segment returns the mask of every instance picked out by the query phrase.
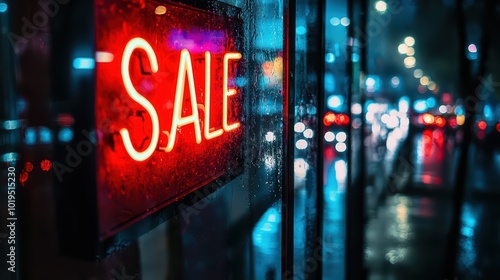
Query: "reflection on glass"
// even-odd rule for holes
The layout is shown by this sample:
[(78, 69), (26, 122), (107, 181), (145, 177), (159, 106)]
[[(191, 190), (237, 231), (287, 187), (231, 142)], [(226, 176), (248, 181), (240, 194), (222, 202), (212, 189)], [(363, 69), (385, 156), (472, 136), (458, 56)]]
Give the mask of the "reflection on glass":
[(281, 207), (281, 203), (276, 203), (273, 207), (269, 208), (261, 217), (253, 229), (252, 234), (252, 243), (254, 250), (254, 279), (279, 279), (278, 275), (281, 273), (281, 267), (278, 261), (281, 257)]

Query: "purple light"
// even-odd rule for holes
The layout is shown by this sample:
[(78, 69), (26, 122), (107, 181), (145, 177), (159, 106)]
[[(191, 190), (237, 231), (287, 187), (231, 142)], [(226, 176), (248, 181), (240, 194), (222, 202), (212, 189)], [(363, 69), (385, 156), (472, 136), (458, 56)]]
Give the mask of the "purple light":
[[(188, 31), (182, 30), (174, 30), (169, 34), (168, 39), (168, 44), (170, 48), (177, 50), (187, 49), (191, 53), (202, 53), (206, 51), (210, 51), (212, 53), (221, 53), (225, 51), (224, 49), (227, 40), (225, 32), (221, 31), (208, 31), (192, 30)], [(208, 37), (211, 40), (207, 40)]]

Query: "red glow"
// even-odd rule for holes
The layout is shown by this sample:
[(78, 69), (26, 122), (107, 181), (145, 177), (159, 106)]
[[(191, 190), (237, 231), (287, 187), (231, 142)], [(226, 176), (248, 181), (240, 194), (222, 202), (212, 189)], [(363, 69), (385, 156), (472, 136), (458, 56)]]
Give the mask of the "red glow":
[(444, 142), (444, 134), (442, 130), (434, 130), (433, 132), (433, 136), (432, 136), (435, 140), (436, 143), (441, 147)]
[(24, 171), (19, 175), (19, 180), (22, 186), (24, 186), (24, 185), (28, 178), (29, 177), (28, 172)]
[(329, 161), (333, 161), (334, 158), (336, 153), (333, 146), (327, 146), (326, 148), (325, 146), (324, 157), (325, 155), (325, 160)]
[(456, 119), (457, 118), (450, 118), (448, 122), (448, 124), (451, 126), (449, 127), (456, 128), (458, 125)]
[(443, 93), (441, 98), (444, 105), (449, 105), (453, 102), (453, 98), (451, 94), (449, 93)]
[(432, 143), (432, 131), (427, 130), (425, 131), (424, 132), (422, 137), (424, 146), (431, 145)]
[(480, 140), (484, 140), (486, 135), (484, 131), (478, 131), (477, 134), (478, 139)]
[(245, 59), (242, 55), (241, 19), (219, 15), (172, 4), (163, 3), (169, 15), (154, 15), (159, 1), (146, 1), (143, 9), (134, 5), (123, 5), (118, 12), (112, 13), (109, 1), (98, 0), (96, 6), (96, 51), (103, 52), (114, 58), (96, 62), (96, 87), (95, 105), (97, 133), (100, 137), (97, 143), (97, 179), (100, 235), (105, 238), (117, 231), (117, 226), (129, 224), (179, 199), (232, 170), (239, 170), (242, 154), (244, 128), (242, 120), (244, 115), (243, 97), (251, 98), (243, 87), (238, 86), (239, 78), (245, 77), (244, 68)]
[(344, 125), (348, 125), (349, 123), (349, 117), (347, 115), (343, 114), (342, 113), (339, 117), (340, 121), (340, 123)]
[(47, 172), (48, 171), (51, 169), (52, 165), (51, 161), (50, 161), (46, 159), (42, 161), (41, 161), (40, 165), (42, 170)]
[(336, 119), (336, 115), (332, 112), (327, 112), (324, 117), (323, 122), (325, 126), (328, 126), (334, 123), (335, 123)]
[(426, 184), (431, 184), (432, 182), (432, 177), (429, 175), (426, 174), (422, 175), (422, 182)]
[(57, 122), (59, 126), (72, 126), (74, 123), (74, 117), (70, 114), (59, 114), (57, 118)]
[(436, 125), (436, 126), (440, 127), (444, 127), (446, 125), (446, 121), (443, 117), (439, 116), (436, 116), (434, 121)]
[(417, 118), (418, 125), (419, 124), (424, 124), (423, 117), (422, 115), (418, 115)]
[(427, 129), (423, 132), (422, 139), (424, 151), (424, 154), (426, 157), (431, 155), (432, 150), (433, 146), (433, 131), (429, 129)]
[(484, 121), (479, 121), (478, 124), (478, 128), (482, 130), (485, 130), (487, 127), (487, 123)]
[(26, 162), (24, 168), (27, 172), (31, 172), (33, 169), (33, 164), (30, 162)]
[(496, 129), (499, 133), (500, 131), (500, 124), (499, 122), (496, 126)]
[(336, 116), (335, 123), (338, 125), (345, 125), (349, 124), (349, 117), (347, 115), (343, 114), (339, 114), (337, 115)]

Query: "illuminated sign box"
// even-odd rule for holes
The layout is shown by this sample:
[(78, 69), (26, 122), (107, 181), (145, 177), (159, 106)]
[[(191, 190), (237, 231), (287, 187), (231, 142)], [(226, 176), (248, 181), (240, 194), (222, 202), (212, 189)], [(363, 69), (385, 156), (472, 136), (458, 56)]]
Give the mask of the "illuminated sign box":
[(95, 13), (96, 18), (95, 113), (97, 143), (96, 170), (99, 238), (103, 240), (170, 204), (223, 175), (241, 161), (243, 137), (243, 92), (237, 83), (243, 75), (242, 70), (244, 60), (240, 38), (242, 22), (238, 17), (223, 16), (181, 5), (150, 1), (113, 1), (102, 0), (96, 2)]

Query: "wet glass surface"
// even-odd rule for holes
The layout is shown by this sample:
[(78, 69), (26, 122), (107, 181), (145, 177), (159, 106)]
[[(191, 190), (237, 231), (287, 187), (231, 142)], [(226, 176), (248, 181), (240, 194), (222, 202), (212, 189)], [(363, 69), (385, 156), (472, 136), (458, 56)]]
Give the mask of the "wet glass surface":
[[(456, 279), (494, 279), (498, 277), (498, 270), (493, 263), (498, 263), (498, 219), (494, 201), (498, 199), (497, 181), (499, 177), (497, 159), (497, 145), (498, 99), (494, 77), (498, 77), (498, 65), (488, 58), (480, 74), (481, 57), (488, 53), (492, 58), (498, 55), (498, 40), (489, 27), (495, 20), (487, 15), (487, 1), (423, 1), (369, 1), (367, 22), (368, 54), (367, 75), (364, 82), (367, 97), (365, 153), (367, 159), (366, 198), (367, 211), (365, 259), (369, 279), (443, 279), (445, 269), (450, 269), (447, 261), (456, 257)], [(465, 195), (458, 229), (452, 226), (460, 191), (458, 180), (465, 180)], [(467, 136), (472, 138), (465, 177), (458, 170), (461, 158), (461, 148)], [(453, 256), (448, 243), (457, 229), (459, 238), (457, 256)], [(479, 81), (478, 86), (470, 90), (462, 72)], [(464, 18), (460, 18), (456, 3), (463, 3)], [(470, 129), (464, 126), (465, 115), (472, 119)], [(495, 4), (489, 7), (497, 14), (499, 6)], [(480, 39), (485, 32), (490, 41)], [(475, 93), (464, 99), (463, 93)]]
[[(284, 10), (288, 2), (263, 0), (176, 1), (176, 5), (233, 16), (235, 11), (221, 3), (241, 8), (240, 27), (225, 34), (209, 31), (214, 43), (231, 33), (242, 38), (243, 74), (230, 83), (244, 89), (241, 123), (245, 125), (242, 157), (243, 167), (230, 182), (215, 181), (216, 191), (203, 188), (188, 201), (176, 201), (173, 213), (148, 220), (144, 227), (112, 241), (103, 255), (84, 260), (65, 255), (61, 229), (76, 226), (97, 213), (65, 210), (83, 205), (67, 201), (63, 205), (54, 189), (60, 174), (81, 178), (65, 190), (86, 190), (92, 181), (92, 161), (70, 156), (71, 166), (67, 163), (67, 153), (61, 154), (65, 162), (57, 162), (55, 154), (75, 146), (85, 136), (80, 132), (96, 122), (83, 108), (93, 102), (93, 70), (113, 59), (108, 52), (95, 53), (92, 26), (82, 24), (94, 8), (85, 1), (69, 1), (48, 12), (35, 1), (0, 1), (1, 47), (0, 90), (0, 184), (7, 181), (9, 166), (16, 166), (19, 225), (17, 255), (24, 279), (282, 279), (283, 206), (285, 121), (283, 117), (286, 92), (284, 80), (290, 73), (295, 75), (295, 98), (293, 122), (294, 227), (286, 229), (293, 232), (294, 277), (313, 278), (321, 266), (321, 279), (345, 279), (348, 273), (349, 240), (357, 240), (349, 224), (362, 214), (363, 220), (355, 234), (363, 234), (362, 250), (363, 262), (354, 264), (359, 270), (366, 269), (368, 279), (441, 279), (451, 253), (448, 243), (453, 230), (457, 232), (456, 279), (500, 279), (500, 186), (500, 138), (499, 67), (500, 37), (498, 33), (500, 5), (493, 1), (463, 1), (464, 18), (460, 19), (454, 1), (369, 0), (365, 19), (360, 12), (360, 1), (326, 1), (324, 22), (317, 22), (321, 17), (317, 6), (310, 1), (297, 1), (295, 32), (295, 66), (286, 74)], [(149, 25), (161, 24), (161, 16), (173, 16), (166, 1), (131, 0), (121, 1), (102, 0), (95, 3), (112, 3), (103, 11), (112, 15), (127, 9), (151, 14)], [(192, 46), (217, 52), (217, 46), (203, 39), (202, 29), (191, 42), (183, 32), (171, 34), (163, 30), (166, 39), (153, 39), (151, 45), (171, 43), (176, 46)], [(466, 182), (463, 205), (457, 229), (452, 226), (459, 183)], [(460, 173), (461, 147), (469, 135), (471, 139), (466, 174)], [(141, 29), (123, 14), (114, 24), (133, 33)], [(0, 230), (1, 261), (5, 264), (6, 239), (10, 233)], [(87, 239), (66, 237), (77, 247), (89, 249)], [(41, 11), (48, 13), (52, 24), (43, 23), (34, 14)], [(228, 158), (222, 157), (215, 166), (204, 165), (205, 170), (219, 170)], [(155, 87), (147, 77), (141, 85), (141, 92)], [(363, 202), (348, 199), (356, 190), (362, 192)], [(467, 83), (462, 74), (464, 63), (469, 75), (477, 80)], [(172, 181), (187, 179), (198, 171), (192, 170)], [(0, 212), (0, 220), (5, 221), (9, 214), (4, 206)], [(177, 156), (187, 167), (193, 162), (189, 157)], [(21, 36), (14, 42), (9, 39), (7, 30)], [(195, 71), (194, 80), (203, 80), (203, 71)], [(22, 25), (27, 21), (38, 26), (36, 31)], [(6, 200), (8, 189), (1, 188), (0, 199)], [(133, 109), (132, 119), (140, 119), (140, 112)], [(465, 128), (467, 115), (471, 118), (471, 129)], [(119, 139), (117, 130), (106, 135)], [(116, 179), (128, 182), (127, 177), (120, 174)], [(99, 231), (87, 228), (90, 237)], [(219, 60), (213, 70), (223, 69)], [(148, 181), (134, 176), (135, 183)], [(188, 23), (206, 20), (201, 16)], [(197, 132), (178, 130), (192, 136)], [(153, 206), (157, 197), (148, 197)], [(205, 85), (197, 85), (200, 95)], [(474, 93), (468, 100), (463, 93)], [(140, 71), (150, 73), (148, 65)], [(61, 220), (61, 213), (71, 218)], [(121, 88), (118, 80), (112, 87)], [(132, 122), (131, 129), (140, 127)]]
[[(24, 279), (201, 279), (280, 279), (281, 265), (281, 200), (283, 188), (284, 152), (283, 148), (285, 92), (283, 82), (284, 54), (283, 1), (213, 1), (207, 4), (196, 1), (177, 1), (175, 9), (164, 1), (96, 1), (100, 9), (96, 29), (105, 17), (116, 28), (99, 28), (100, 38), (106, 38), (108, 44), (95, 52), (92, 36), (92, 4), (76, 1), (59, 4), (51, 22), (42, 28), (22, 46), (17, 46), (14, 65), (19, 71), (19, 89), (15, 92), (2, 92), (2, 104), (19, 110), (2, 111), (0, 122), (2, 126), (2, 166), (10, 161), (17, 169), (19, 205), (23, 205), (19, 215), (22, 225), (19, 237), (19, 263), (28, 268), (21, 273)], [(104, 254), (85, 260), (66, 255), (61, 240), (60, 228), (78, 226), (81, 218), (91, 218), (95, 212), (83, 213), (73, 209), (82, 203), (59, 203), (59, 194), (54, 195), (54, 186), (63, 184), (71, 176), (82, 179), (64, 187), (84, 190), (92, 188), (92, 157), (59, 155), (57, 165), (54, 154), (72, 147), (76, 152), (84, 129), (95, 129), (91, 110), (93, 99), (93, 69), (99, 68), (98, 75), (109, 78), (106, 94), (98, 90), (99, 97), (105, 98), (120, 94), (123, 84), (113, 76), (119, 76), (121, 41), (115, 36), (127, 34), (131, 36), (146, 36), (160, 61), (159, 66), (169, 64), (178, 67), (182, 61), (159, 50), (165, 44), (180, 52), (183, 46), (192, 54), (193, 78), (187, 68), (184, 97), (190, 96), (190, 79), (194, 80), (197, 100), (207, 95), (204, 78), (206, 69), (198, 67), (197, 47), (213, 53), (212, 77), (216, 80), (212, 88), (212, 109), (217, 111), (210, 120), (213, 125), (224, 120), (222, 109), (215, 105), (222, 102), (222, 90), (224, 81), (222, 56), (216, 57), (223, 49), (242, 52), (242, 61), (239, 70), (229, 69), (228, 87), (239, 88), (238, 106), (228, 106), (228, 123), (241, 122), (241, 137), (234, 138), (243, 149), (233, 152), (220, 141), (203, 148), (205, 152), (216, 148), (231, 156), (241, 157), (241, 167), (229, 166), (233, 173), (229, 183), (224, 178), (198, 190), (189, 200), (175, 199), (173, 211), (150, 219), (136, 227), (127, 228), (107, 246)], [(160, 85), (172, 84), (175, 78), (168, 73), (156, 80), (148, 75), (155, 72), (151, 64), (141, 62), (142, 53), (138, 52), (139, 59), (130, 68), (140, 74), (132, 80), (138, 91), (151, 100), (150, 91), (162, 92)], [(8, 13), (0, 9), (2, 24), (2, 45), (12, 50), (6, 35), (5, 15), (9, 15), (14, 27), (11, 32), (23, 33), (22, 16), (30, 20), (36, 12), (43, 11), (34, 0), (23, 3), (9, 1)], [(190, 171), (185, 174), (155, 174), (154, 166), (143, 166), (139, 169), (148, 174), (147, 180), (137, 175), (130, 181), (123, 173), (115, 178), (136, 186), (138, 180), (149, 186), (156, 175), (185, 182), (197, 178), (206, 182), (194, 167), (195, 159), (184, 154), (176, 160), (183, 161)], [(141, 128), (141, 124), (153, 122), (132, 104), (115, 99), (114, 103), (96, 106), (100, 113), (118, 105), (116, 121), (128, 119), (129, 130), (140, 129), (148, 136), (153, 127)], [(185, 21), (192, 25), (183, 33), (178, 21), (172, 21), (166, 31), (161, 21), (180, 11), (192, 10), (201, 15), (191, 21), (184, 13)], [(110, 151), (120, 147), (108, 139), (118, 140), (119, 126), (100, 123), (98, 129), (108, 129), (103, 134), (93, 131), (99, 141), (102, 135), (111, 145)], [(220, 175), (224, 168), (214, 163), (230, 164), (229, 157), (203, 159), (203, 167)], [(212, 12), (224, 19), (237, 17), (238, 25), (207, 20)], [(181, 114), (180, 119), (195, 114), (187, 99)], [(157, 111), (171, 110), (173, 104), (154, 101)], [(177, 129), (177, 137), (196, 136), (196, 131)], [(70, 243), (89, 248), (87, 241), (73, 238)], [(132, 138), (132, 143), (139, 150), (142, 136)], [(20, 135), (5, 137), (4, 126)], [(72, 160), (70, 169), (60, 169), (69, 156)], [(127, 207), (119, 216), (137, 215)], [(116, 156), (100, 154), (112, 162), (118, 163)], [(202, 116), (207, 107), (194, 104)], [(160, 197), (146, 194), (146, 200), (155, 201)], [(137, 202), (145, 192), (129, 197)], [(117, 65), (114, 70), (104, 69), (103, 65)], [(147, 21), (134, 18), (134, 14), (147, 17)], [(200, 29), (192, 28), (201, 22), (207, 26)], [(227, 32), (223, 34), (213, 30), (221, 30), (221, 23)], [(115, 55), (106, 49), (114, 44)], [(69, 220), (60, 220), (63, 212)], [(12, 146), (17, 139), (21, 147)], [(7, 53), (2, 51), (2, 64)], [(108, 172), (121, 172), (116, 167)], [(7, 175), (2, 167), (2, 179)], [(96, 233), (89, 229), (89, 237)], [(2, 209), (2, 220), (6, 209)]]

